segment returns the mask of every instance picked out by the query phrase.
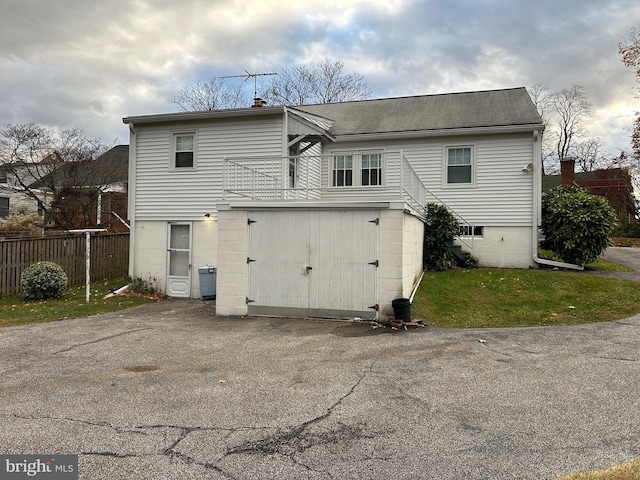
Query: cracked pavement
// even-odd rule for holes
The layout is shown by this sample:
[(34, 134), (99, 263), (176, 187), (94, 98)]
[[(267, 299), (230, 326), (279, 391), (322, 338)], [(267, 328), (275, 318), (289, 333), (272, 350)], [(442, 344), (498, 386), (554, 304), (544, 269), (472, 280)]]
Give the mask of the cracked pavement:
[(0, 329), (0, 453), (78, 454), (81, 479), (355, 479), (543, 479), (640, 457), (640, 315), (610, 323), (566, 327), (460, 330), (427, 328), (408, 331), (374, 330), (367, 324), (318, 320), (212, 317), (210, 302), (170, 300), (107, 315)]

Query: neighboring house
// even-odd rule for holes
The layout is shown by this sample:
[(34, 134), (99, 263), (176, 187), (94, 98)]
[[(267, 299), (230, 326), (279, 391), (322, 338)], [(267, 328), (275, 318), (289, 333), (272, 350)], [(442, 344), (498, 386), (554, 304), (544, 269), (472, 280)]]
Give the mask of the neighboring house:
[(543, 193), (561, 184), (575, 185), (587, 189), (591, 194), (605, 197), (616, 213), (619, 224), (636, 223), (637, 210), (636, 201), (634, 196), (631, 176), (627, 168), (618, 168), (600, 169), (587, 172), (575, 172), (575, 160), (569, 158), (561, 162), (561, 175), (545, 175), (542, 179)]
[(109, 150), (95, 160), (66, 162), (48, 175), (33, 183), (31, 187), (50, 192), (53, 196), (48, 222), (48, 226), (54, 228), (90, 228), (97, 227), (106, 228), (111, 231), (128, 231), (127, 217), (128, 197), (127, 190), (129, 145), (118, 145)]
[(216, 310), (221, 315), (265, 314), (303, 316), (358, 316), (375, 319), (379, 312), (389, 313), (392, 299), (410, 296), (421, 276), (425, 202), (444, 203), (465, 220), (462, 240), (481, 265), (524, 268), (535, 265), (540, 203), (540, 166), (543, 124), (525, 88), (396, 98), (303, 106), (263, 106), (258, 100), (254, 108), (127, 117), (123, 119), (130, 129), (129, 210), (131, 229), (130, 276), (156, 279), (169, 296), (200, 297), (199, 267), (208, 264), (217, 266)]
[(29, 185), (37, 179), (39, 174), (45, 175), (57, 166), (62, 161), (56, 151), (48, 149), (24, 151), (20, 150), (14, 154), (9, 150), (3, 149), (0, 153), (0, 218), (5, 218), (14, 215), (42, 214), (43, 210), (39, 202), (47, 206), (51, 200), (47, 192), (37, 189), (33, 190), (34, 197), (27, 194), (24, 186)]

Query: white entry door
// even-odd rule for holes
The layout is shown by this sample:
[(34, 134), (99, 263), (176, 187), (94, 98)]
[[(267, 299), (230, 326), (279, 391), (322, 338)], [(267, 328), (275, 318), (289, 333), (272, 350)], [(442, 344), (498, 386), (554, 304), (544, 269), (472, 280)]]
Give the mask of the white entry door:
[(249, 212), (250, 221), (249, 272), (249, 313), (273, 315), (351, 317), (375, 318), (377, 301), (377, 273), (378, 211), (342, 210), (329, 211)]
[(168, 223), (167, 276), (166, 294), (173, 297), (190, 298), (191, 258), (191, 222), (181, 223)]

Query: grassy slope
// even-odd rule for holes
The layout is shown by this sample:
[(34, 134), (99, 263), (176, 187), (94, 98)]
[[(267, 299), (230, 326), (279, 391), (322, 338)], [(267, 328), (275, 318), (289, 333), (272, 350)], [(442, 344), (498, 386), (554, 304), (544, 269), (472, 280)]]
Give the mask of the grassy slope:
[(482, 327), (508, 327), (573, 324), (613, 320), (640, 313), (640, 288), (637, 282), (578, 273), (543, 270), (476, 269), (472, 270), (454, 270), (442, 272), (427, 272), (417, 292), (412, 305), (412, 316), (424, 320), (427, 325), (457, 328)]

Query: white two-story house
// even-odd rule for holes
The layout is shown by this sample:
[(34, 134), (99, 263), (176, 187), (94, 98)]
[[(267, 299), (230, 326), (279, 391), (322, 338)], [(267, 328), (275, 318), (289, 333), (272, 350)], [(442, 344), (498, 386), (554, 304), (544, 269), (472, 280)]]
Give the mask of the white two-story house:
[(410, 296), (422, 273), (423, 207), (428, 202), (444, 203), (462, 219), (461, 243), (484, 266), (527, 268), (535, 265), (539, 218), (541, 143), (544, 126), (525, 88), (408, 97), (301, 106), (264, 106), (259, 101), (254, 108), (125, 117), (130, 129), (129, 212), (131, 223), (131, 276), (157, 280), (168, 296), (200, 297), (198, 267), (209, 264), (217, 267), (216, 308), (219, 315), (360, 316), (367, 319), (389, 311), (392, 299)]

